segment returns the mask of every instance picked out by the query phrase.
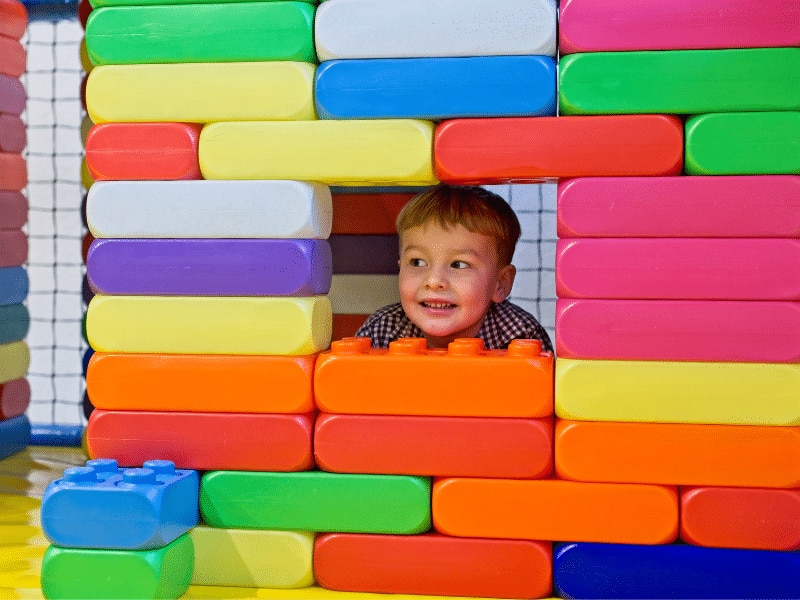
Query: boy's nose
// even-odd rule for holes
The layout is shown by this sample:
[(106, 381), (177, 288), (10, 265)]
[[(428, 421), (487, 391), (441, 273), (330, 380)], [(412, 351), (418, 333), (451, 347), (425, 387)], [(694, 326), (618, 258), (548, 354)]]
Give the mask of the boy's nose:
[(439, 270), (435, 269), (431, 269), (426, 277), (425, 284), (428, 289), (442, 289), (446, 288), (446, 279)]

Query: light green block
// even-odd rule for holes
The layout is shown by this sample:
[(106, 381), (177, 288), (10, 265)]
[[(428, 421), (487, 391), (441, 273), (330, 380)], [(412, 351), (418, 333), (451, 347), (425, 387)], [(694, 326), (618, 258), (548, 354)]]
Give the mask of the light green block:
[[(90, 0), (91, 6), (95, 9), (103, 7), (118, 6), (142, 6), (165, 5), (207, 4), (215, 4), (219, 3), (228, 4), (234, 4), (249, 0), (226, 0), (222, 2), (219, 0)], [(317, 0), (297, 0), (313, 5), (318, 4)], [(259, 1), (272, 3), (286, 1), (284, 0), (261, 0)]]

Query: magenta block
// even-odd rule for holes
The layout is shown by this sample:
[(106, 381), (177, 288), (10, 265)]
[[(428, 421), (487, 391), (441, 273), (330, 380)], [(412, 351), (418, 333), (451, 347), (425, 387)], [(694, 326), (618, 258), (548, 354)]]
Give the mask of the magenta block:
[(18, 153), (22, 153), (27, 143), (27, 135), (26, 126), (19, 116), (8, 114), (0, 113), (0, 152)]
[(800, 304), (792, 302), (708, 301), (674, 300), (607, 300), (559, 299), (556, 308), (556, 348), (558, 357), (590, 359), (791, 363), (800, 361)]
[(5, 113), (19, 117), (25, 108), (27, 97), (24, 87), (20, 79), (4, 74), (0, 74), (0, 113)]

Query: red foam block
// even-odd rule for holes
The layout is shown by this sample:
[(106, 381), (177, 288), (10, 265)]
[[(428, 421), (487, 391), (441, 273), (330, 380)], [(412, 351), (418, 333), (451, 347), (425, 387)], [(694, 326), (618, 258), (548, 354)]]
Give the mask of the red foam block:
[(23, 265), (26, 261), (28, 257), (28, 239), (26, 234), (20, 229), (9, 229), (5, 230), (0, 230), (0, 267), (14, 267)]
[(26, 31), (28, 20), (27, 10), (22, 2), (17, 0), (0, 0), (0, 35), (7, 36), (15, 39), (20, 40)]
[(28, 203), (26, 197), (19, 191), (0, 191), (0, 229), (19, 229), (27, 222), (28, 208)]
[(28, 380), (24, 378), (22, 378), (0, 383), (0, 419), (7, 419), (23, 415), (29, 406), (31, 395), (31, 388)]
[(21, 153), (25, 148), (27, 141), (27, 131), (24, 123), (19, 116), (0, 113), (0, 152), (7, 153)]
[(18, 116), (22, 113), (26, 106), (27, 96), (21, 81), (18, 77), (7, 75), (0, 73), (0, 113), (6, 113)]
[(0, 35), (0, 73), (14, 77), (21, 77), (26, 69), (26, 53), (24, 48), (20, 42), (16, 39), (8, 36)]
[(20, 191), (26, 187), (27, 183), (27, 165), (23, 157), (20, 153), (4, 152), (0, 152), (0, 191)]

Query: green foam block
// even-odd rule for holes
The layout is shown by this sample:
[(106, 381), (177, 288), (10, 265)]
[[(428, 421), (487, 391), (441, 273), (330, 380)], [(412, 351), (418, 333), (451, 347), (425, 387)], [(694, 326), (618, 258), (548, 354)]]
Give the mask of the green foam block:
[(50, 546), (44, 554), (41, 572), (41, 587), (45, 598), (84, 599), (128, 599), (178, 598), (189, 588), (194, 565), (194, 547), (189, 534), (185, 534), (166, 546), (155, 550), (142, 551), (96, 550)]
[(200, 509), (204, 522), (213, 527), (221, 527), (328, 532), (396, 534), (413, 534), (427, 531), (431, 524), (431, 483), (429, 478), (407, 476), (339, 474), (315, 471), (311, 472), (279, 473), (224, 471), (207, 472), (201, 480)]
[(727, 113), (700, 115), (688, 119), (685, 125), (685, 170), (690, 175), (740, 175), (800, 174), (800, 112), (755, 112), (751, 113)]
[(279, 2), (257, 2), (143, 6), (125, 6), (101, 8), (92, 11), (87, 22), (85, 39), (88, 55), (94, 65), (125, 64), (155, 64), (201, 62), (240, 62), (283, 61), (316, 62), (313, 37), (314, 6), (306, 2), (283, 1)]
[(638, 114), (661, 113), (684, 114), (743, 111), (776, 111), (797, 110), (800, 106), (800, 48), (760, 48), (752, 49), (585, 53), (563, 56), (559, 64), (559, 104), (561, 114)]
[[(93, 9), (112, 6), (142, 6), (165, 5), (198, 4), (215, 4), (220, 3), (220, 0), (90, 0), (90, 4)], [(318, 4), (318, 0), (297, 0), (299, 1), (314, 5)], [(232, 4), (248, 0), (227, 0), (226, 4)], [(260, 0), (263, 2), (282, 2), (286, 0)]]

